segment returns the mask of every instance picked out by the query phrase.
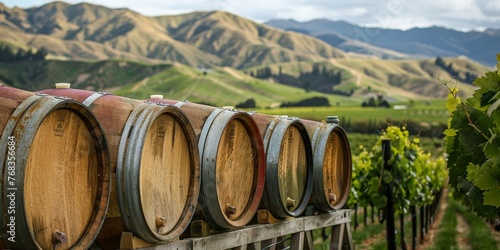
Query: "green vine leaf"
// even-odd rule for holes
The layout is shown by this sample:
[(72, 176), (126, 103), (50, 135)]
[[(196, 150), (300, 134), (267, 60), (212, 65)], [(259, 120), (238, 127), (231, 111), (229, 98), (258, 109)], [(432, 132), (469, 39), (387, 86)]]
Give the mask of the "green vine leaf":
[[(487, 73), (482, 77), (477, 78), (474, 82), (479, 88), (475, 90), (473, 95), (464, 102), (458, 104), (449, 118), (449, 128), (445, 131), (446, 151), (448, 155), (449, 181), (454, 190), (454, 195), (462, 198), (464, 202), (480, 215), (489, 218), (497, 218), (500, 214), (500, 91), (500, 63), (496, 71)], [(448, 99), (446, 106), (448, 108), (455, 103)], [(500, 54), (497, 56), (500, 62)], [(450, 89), (450, 95), (454, 94)]]
[(500, 207), (500, 187), (498, 187), (484, 192), (484, 204), (487, 205), (491, 205), (496, 207)]
[[(490, 118), (491, 116), (494, 110), (495, 111), (500, 105), (500, 99), (498, 99), (488, 108), (487, 113), (487, 114)], [(500, 92), (499, 93), (500, 95)]]

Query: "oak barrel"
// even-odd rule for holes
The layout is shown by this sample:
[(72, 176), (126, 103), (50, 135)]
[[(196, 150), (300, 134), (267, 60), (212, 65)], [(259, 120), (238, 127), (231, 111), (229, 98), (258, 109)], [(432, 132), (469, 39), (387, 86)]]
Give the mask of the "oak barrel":
[(118, 248), (122, 231), (129, 231), (147, 242), (154, 243), (169, 241), (176, 239), (186, 230), (194, 214), (199, 194), (200, 182), (200, 159), (194, 131), (189, 121), (183, 112), (175, 106), (141, 101), (100, 92), (95, 92), (66, 88), (58, 88), (42, 91), (53, 95), (70, 96), (88, 106), (95, 113), (97, 118), (103, 125), (104, 131), (109, 140), (111, 152), (113, 175), (115, 182), (112, 191), (112, 198), (105, 222), (96, 242), (102, 248)]
[(265, 146), (267, 164), (266, 175), (266, 181), (263, 204), (276, 218), (297, 217), (306, 209), (312, 190), (313, 182), (313, 163), (311, 142), (307, 132), (303, 124), (300, 119), (280, 116), (273, 116), (257, 113), (252, 114), (259, 127)]
[(109, 200), (110, 190), (110, 164), (108, 146), (101, 126), (90, 110), (83, 105), (71, 99), (38, 94), (0, 85), (0, 146), (0, 161), (3, 178), (1, 180), (2, 195), (0, 199), (3, 207), (0, 222), (2, 240), (10, 249), (88, 249), (94, 241), (103, 223)]
[(314, 164), (314, 173), (313, 178), (314, 180), (313, 191), (311, 199), (316, 208), (322, 211), (326, 212), (342, 208), (346, 202), (350, 191), (352, 171), (352, 163), (350, 145), (346, 133), (342, 127), (334, 123), (319, 122), (305, 119), (302, 121), (305, 125), (309, 134), (312, 139)]
[(197, 136), (201, 162), (201, 183), (199, 205), (197, 210), (201, 211), (205, 220), (215, 227), (224, 229), (244, 226), (249, 223), (258, 209), (264, 189), (265, 167), (265, 157), (263, 145), (256, 123), (248, 113), (231, 109), (219, 108), (200, 104), (157, 98), (153, 98), (149, 101), (156, 102), (174, 104), (184, 111), (193, 126)]

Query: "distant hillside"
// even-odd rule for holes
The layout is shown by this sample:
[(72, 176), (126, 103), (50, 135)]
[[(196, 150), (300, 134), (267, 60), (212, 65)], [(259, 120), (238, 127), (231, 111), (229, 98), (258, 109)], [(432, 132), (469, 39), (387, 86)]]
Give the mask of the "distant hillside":
[(441, 86), (441, 82), (447, 82), (452, 86), (457, 85), (461, 94), (466, 96), (471, 95), (475, 87), (471, 83), (477, 76), (481, 76), (492, 69), (463, 58), (444, 58), (441, 66), (436, 63), (436, 59), (417, 60), (413, 59), (401, 60), (385, 60), (373, 58), (369, 59), (361, 58), (352, 58), (348, 59), (333, 59), (319, 63), (312, 63), (308, 62), (275, 64), (267, 66), (255, 67), (244, 69), (247, 73), (264, 79), (306, 89), (328, 93), (335, 93), (355, 97), (360, 97), (372, 95), (379, 93), (394, 99), (412, 99), (445, 98), (449, 91), (443, 86)]
[(71, 82), (73, 88), (85, 89), (97, 91), (105, 91), (124, 96), (140, 99), (146, 99), (152, 94), (163, 94), (166, 98), (178, 100), (188, 100), (200, 103), (206, 103), (218, 106), (238, 104), (252, 98), (256, 101), (257, 106), (262, 108), (279, 106), (283, 102), (294, 102), (304, 99), (318, 96), (328, 98), (331, 103), (341, 102), (348, 105), (358, 105), (363, 100), (359, 99), (311, 91), (307, 92), (302, 89), (279, 84), (253, 78), (235, 69), (227, 67), (219, 67), (206, 71), (180, 64), (145, 64), (127, 61), (107, 61), (91, 62), (49, 60), (34, 62), (0, 62), (0, 83), (19, 88), (34, 91), (42, 89), (53, 88), (56, 82)]
[[(285, 102), (295, 102), (314, 97), (326, 97), (332, 105), (340, 104), (357, 106), (371, 96), (382, 94), (391, 102), (398, 101), (443, 99), (449, 92), (440, 82), (448, 82), (453, 86), (457, 84), (461, 95), (470, 96), (474, 90), (474, 86), (464, 81), (466, 74), (480, 76), (491, 70), (465, 59), (445, 58), (442, 63), (445, 67), (437, 65), (435, 59), (419, 60), (390, 60), (354, 58), (350, 59), (332, 59), (320, 62), (281, 63), (247, 68), (241, 71), (230, 67), (215, 67), (211, 69), (196, 68), (177, 63), (171, 64), (149, 64), (120, 60), (110, 60), (94, 62), (49, 60), (0, 62), (0, 83), (32, 91), (50, 88), (57, 82), (70, 82), (74, 88), (108, 92), (139, 99), (146, 99), (152, 94), (163, 94), (166, 98), (205, 103), (219, 106), (226, 105), (236, 105), (253, 98), (259, 108), (276, 107)], [(260, 76), (256, 73), (268, 67), (268, 76)], [(340, 75), (340, 81), (334, 84), (327, 80)], [(450, 75), (449, 68), (456, 76)]]
[(51, 55), (65, 58), (83, 60), (100, 60), (114, 58), (128, 59), (145, 62), (178, 62), (189, 65), (220, 66), (228, 66), (238, 68), (247, 67), (269, 63), (311, 61), (345, 57), (345, 53), (318, 39), (293, 32), (286, 32), (253, 22), (249, 20), (229, 13), (217, 11), (209, 12), (201, 12), (172, 16), (147, 17), (127, 9), (110, 9), (105, 7), (84, 3), (73, 5), (62, 2), (52, 2), (42, 6), (26, 9), (14, 8), (10, 9), (0, 3), (0, 39), (20, 46), (29, 45), (38, 48), (45, 47)]
[(98, 91), (103, 90), (110, 91), (121, 88), (125, 84), (136, 82), (169, 68), (172, 65), (166, 64), (147, 65), (141, 63), (125, 61), (104, 61), (94, 62), (72, 61), (45, 60), (40, 61), (0, 62), (0, 80), (4, 83), (11, 86), (23, 89), (35, 91), (40, 89), (51, 88), (58, 82), (71, 82), (73, 87), (78, 88)]
[(265, 24), (285, 30), (292, 30), (304, 33), (321, 39), (327, 42), (333, 46), (338, 46), (346, 51), (359, 52), (367, 54), (376, 54), (375, 50), (360, 51), (364, 46), (358, 45), (352, 48), (339, 46), (338, 39), (332, 39), (332, 35), (339, 36), (349, 40), (355, 40), (378, 47), (398, 52), (413, 57), (452, 57), (465, 56), (471, 59), (492, 67), (496, 64), (496, 54), (500, 52), (500, 30), (489, 29), (483, 32), (473, 31), (467, 32), (463, 32), (440, 27), (418, 28), (414, 28), (406, 31), (389, 29), (362, 27), (342, 21), (333, 21), (325, 19), (319, 19), (306, 22), (298, 22), (294, 20), (271, 20)]

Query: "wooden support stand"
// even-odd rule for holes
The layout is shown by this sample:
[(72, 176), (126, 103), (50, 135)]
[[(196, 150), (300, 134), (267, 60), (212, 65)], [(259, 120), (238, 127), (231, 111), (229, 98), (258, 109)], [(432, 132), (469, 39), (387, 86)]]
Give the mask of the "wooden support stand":
[(156, 245), (145, 246), (130, 234), (122, 234), (122, 242), (134, 242), (128, 245), (123, 244), (124, 249), (131, 249), (142, 248), (148, 250), (179, 249), (192, 249), (196, 250), (207, 249), (254, 249), (259, 250), (264, 249), (280, 249), (287, 245), (292, 249), (313, 249), (312, 230), (328, 227), (333, 227), (330, 245), (330, 249), (353, 249), (352, 237), (350, 232), (351, 210), (339, 210), (337, 211), (318, 215), (293, 218), (281, 221), (275, 221), (271, 224), (258, 224), (246, 226), (246, 227), (225, 232), (216, 233), (209, 236), (188, 238), (173, 242)]
[[(120, 249), (137, 249), (155, 246), (159, 244), (153, 244), (145, 241), (137, 237), (135, 237), (132, 233), (128, 232), (122, 232), (120, 243)], [(178, 238), (171, 241), (176, 241), (180, 239)]]
[(259, 224), (272, 224), (285, 221), (293, 220), (295, 218), (290, 217), (284, 218), (286, 219), (281, 219), (275, 218), (269, 210), (265, 209), (259, 209), (257, 212), (257, 220)]
[(215, 231), (210, 224), (205, 221), (201, 220), (195, 220), (191, 222), (190, 233), (191, 237), (203, 237), (208, 236), (215, 233)]

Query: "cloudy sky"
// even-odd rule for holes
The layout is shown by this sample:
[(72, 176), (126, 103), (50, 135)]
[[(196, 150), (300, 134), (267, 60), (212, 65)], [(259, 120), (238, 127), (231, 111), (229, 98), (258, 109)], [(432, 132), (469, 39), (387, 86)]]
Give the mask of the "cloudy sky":
[[(436, 25), (461, 30), (481, 30), (487, 28), (495, 28), (500, 29), (500, 0), (353, 0), (347, 1), (325, 0), (175, 0), (133, 0), (129, 1), (109, 0), (105, 1), (93, 0), (87, 0), (86, 2), (98, 4), (113, 8), (126, 7), (148, 16), (153, 16), (186, 13), (194, 11), (225, 10), (261, 23), (271, 19), (293, 19), (301, 21), (306, 21), (318, 18), (327, 18), (333, 20), (344, 20), (358, 25), (402, 29), (408, 29), (414, 27), (426, 27)], [(24, 8), (42, 5), (51, 1), (39, 0), (8, 0), (2, 2), (9, 7), (17, 6)], [(65, 0), (69, 3), (79, 3), (79, 0)]]

